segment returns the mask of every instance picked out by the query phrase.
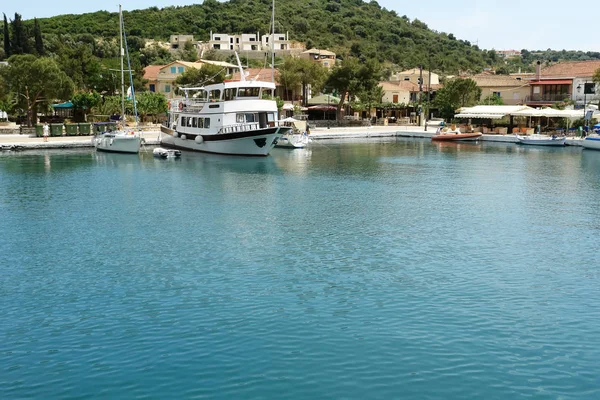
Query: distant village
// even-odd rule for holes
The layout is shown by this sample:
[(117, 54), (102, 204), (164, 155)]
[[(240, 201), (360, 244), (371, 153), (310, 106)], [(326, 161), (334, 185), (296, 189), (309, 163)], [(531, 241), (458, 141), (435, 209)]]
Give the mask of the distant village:
[[(277, 57), (302, 57), (329, 69), (336, 65), (336, 54), (326, 49), (305, 49), (302, 43), (290, 41), (288, 34), (281, 33), (269, 34), (246, 34), (236, 35), (210, 32), (210, 41), (204, 43), (195, 41), (192, 35), (171, 35), (169, 43), (162, 45), (176, 51), (190, 41), (198, 50), (199, 60), (195, 62), (174, 61), (166, 65), (153, 65), (145, 68), (144, 77), (149, 91), (161, 93), (168, 98), (175, 98), (174, 87), (176, 78), (189, 68), (200, 68), (207, 63), (226, 67), (229, 79), (239, 80), (238, 66), (227, 62), (207, 60), (201, 57), (209, 51), (215, 51), (227, 57), (237, 53), (248, 59), (263, 59), (269, 56), (272, 48)], [(504, 105), (525, 105), (533, 107), (550, 106), (557, 102), (570, 101), (575, 108), (583, 107), (584, 102), (597, 104), (600, 99), (600, 90), (591, 90), (593, 73), (600, 68), (600, 60), (587, 61), (566, 61), (543, 67), (539, 63), (534, 73), (515, 73), (507, 75), (496, 75), (494, 71), (488, 70), (475, 75), (461, 76), (471, 78), (481, 89), (481, 99), (497, 96)], [(352, 113), (348, 118), (390, 118), (399, 122), (414, 123), (419, 110), (418, 103), (425, 100), (432, 101), (445, 80), (455, 76), (442, 77), (431, 71), (417, 67), (393, 73), (388, 79), (379, 83), (383, 94), (379, 106), (366, 111)], [(275, 68), (276, 95), (285, 101), (284, 109), (291, 110), (296, 103), (308, 112), (312, 106), (320, 106), (318, 116), (335, 119), (335, 107), (340, 99), (330, 94), (313, 93), (309, 90), (305, 99), (301, 97), (291, 98), (290, 91), (278, 83), (279, 72)], [(270, 80), (271, 72), (270, 68), (248, 68), (247, 75), (253, 79)], [(500, 50), (495, 53), (505, 59), (522, 56), (519, 50)], [(302, 93), (299, 89), (293, 93)]]

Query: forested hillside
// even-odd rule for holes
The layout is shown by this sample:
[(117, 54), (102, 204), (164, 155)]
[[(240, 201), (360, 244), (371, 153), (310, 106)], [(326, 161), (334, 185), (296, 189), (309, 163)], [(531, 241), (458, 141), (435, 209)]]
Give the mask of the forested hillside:
[[(460, 71), (476, 72), (493, 65), (494, 59), (493, 55), (455, 37), (450, 33), (439, 33), (431, 31), (424, 23), (382, 8), (376, 1), (366, 2), (359, 0), (278, 0), (276, 4), (276, 31), (289, 32), (291, 39), (306, 42), (309, 47), (328, 48), (343, 56), (347, 54), (396, 63), (399, 68), (407, 68), (422, 64), (426, 67), (431, 64), (433, 70), (444, 73), (456, 73)], [(208, 41), (210, 32), (237, 33), (267, 32), (270, 28), (271, 0), (233, 0), (222, 3), (215, 0), (205, 0), (204, 4), (160, 9), (155, 7), (124, 13), (125, 26), (131, 39), (167, 39), (172, 34), (192, 34), (199, 40)], [(90, 41), (94, 38), (112, 38), (117, 36), (118, 19), (116, 11), (112, 12), (102, 11), (79, 15), (64, 15), (38, 20), (46, 42)], [(26, 27), (33, 30), (33, 21), (23, 21)]]

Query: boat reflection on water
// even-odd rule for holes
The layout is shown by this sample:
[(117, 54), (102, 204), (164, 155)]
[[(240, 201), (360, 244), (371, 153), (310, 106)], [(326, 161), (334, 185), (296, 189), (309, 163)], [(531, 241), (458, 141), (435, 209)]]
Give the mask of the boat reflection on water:
[(137, 165), (141, 163), (140, 155), (136, 153), (123, 153), (101, 152), (93, 152), (92, 156), (95, 162), (100, 165), (104, 165), (108, 166), (119, 167)]
[(304, 148), (297, 148), (292, 151), (280, 149), (275, 150), (270, 154), (279, 168), (287, 173), (298, 175), (308, 175), (309, 166), (312, 156), (312, 150), (306, 147)]
[(432, 141), (432, 145), (436, 147), (440, 152), (445, 152), (452, 153), (460, 151), (463, 152), (477, 152), (481, 151), (482, 147), (480, 142), (471, 142), (449, 141)]

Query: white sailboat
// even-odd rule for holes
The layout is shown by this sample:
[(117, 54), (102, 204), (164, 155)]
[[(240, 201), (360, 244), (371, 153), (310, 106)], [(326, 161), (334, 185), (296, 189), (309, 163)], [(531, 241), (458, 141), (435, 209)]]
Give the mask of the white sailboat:
[[(125, 110), (125, 103), (124, 62), (125, 51), (123, 46), (125, 34), (123, 28), (123, 21), (121, 4), (119, 7), (119, 23), (120, 41), (121, 85), (121, 120), (119, 123), (119, 128), (115, 131), (95, 135), (92, 140), (95, 147), (98, 151), (103, 151), (119, 153), (138, 153), (142, 142), (142, 135), (138, 125), (137, 107), (135, 97), (135, 93), (131, 71), (129, 55), (127, 50), (127, 61), (131, 87), (131, 94), (133, 101), (136, 124), (136, 129), (127, 129), (126, 125)], [(125, 48), (127, 48), (126, 40), (125, 42)]]

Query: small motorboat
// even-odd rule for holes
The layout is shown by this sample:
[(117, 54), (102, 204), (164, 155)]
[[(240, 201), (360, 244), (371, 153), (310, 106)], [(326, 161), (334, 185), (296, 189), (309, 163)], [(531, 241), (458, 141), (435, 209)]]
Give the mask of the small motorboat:
[(458, 131), (452, 131), (442, 132), (433, 136), (432, 135), (432, 140), (441, 141), (475, 141), (479, 139), (482, 135), (482, 133), (478, 132), (460, 133), (462, 132)]
[(159, 147), (153, 150), (153, 156), (159, 158), (178, 158), (182, 155), (180, 150), (172, 149), (167, 149)]
[(530, 145), (558, 146), (565, 146), (566, 137), (551, 136), (538, 134), (533, 134), (525, 136), (516, 135), (517, 140), (519, 144)]

